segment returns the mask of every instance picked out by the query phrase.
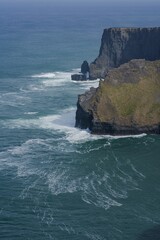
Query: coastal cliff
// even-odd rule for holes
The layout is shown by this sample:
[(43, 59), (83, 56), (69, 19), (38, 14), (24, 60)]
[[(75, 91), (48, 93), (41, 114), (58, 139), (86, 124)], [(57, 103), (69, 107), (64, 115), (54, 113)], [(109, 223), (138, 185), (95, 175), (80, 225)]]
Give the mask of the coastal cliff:
[[(104, 81), (101, 80), (97, 89), (91, 88), (92, 89), (84, 94), (78, 96), (76, 119), (76, 126), (84, 129), (89, 128), (92, 133), (99, 134), (124, 135), (129, 134), (152, 133), (160, 133), (160, 60), (156, 61), (147, 61), (143, 59), (136, 59), (124, 64), (117, 68), (111, 69), (108, 73)], [(122, 60), (118, 59), (116, 64), (120, 64)]]
[(111, 28), (105, 29), (102, 36), (100, 49), (99, 51), (99, 55), (94, 62), (90, 64), (89, 69), (90, 79), (104, 78), (107, 74), (109, 69), (113, 68), (118, 67), (122, 64), (127, 62), (133, 59), (144, 59), (152, 61), (160, 59), (160, 27), (155, 27), (153, 28)]

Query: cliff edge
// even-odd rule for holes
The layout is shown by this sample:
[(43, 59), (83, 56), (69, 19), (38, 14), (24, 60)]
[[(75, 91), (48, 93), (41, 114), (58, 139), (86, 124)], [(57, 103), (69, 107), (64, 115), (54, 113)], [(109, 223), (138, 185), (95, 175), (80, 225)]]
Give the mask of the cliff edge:
[[(84, 94), (79, 95), (77, 104), (76, 121), (76, 127), (84, 128), (89, 128), (92, 133), (99, 134), (124, 135), (146, 133), (160, 133), (160, 60), (156, 61), (147, 61), (143, 59), (136, 59), (122, 65), (109, 71), (104, 81), (101, 80), (97, 89), (93, 88)], [(120, 64), (123, 58), (121, 57), (115, 64)], [(158, 52), (153, 55), (158, 57)], [(157, 50), (157, 47), (153, 48)], [(147, 51), (150, 52), (149, 48)]]
[(107, 74), (109, 69), (117, 67), (124, 63), (126, 63), (132, 59), (144, 59), (152, 61), (160, 59), (160, 27), (156, 27), (152, 28), (111, 28), (105, 29), (102, 36), (100, 49), (99, 51), (99, 55), (92, 64), (91, 62), (89, 69), (90, 79), (104, 78)]

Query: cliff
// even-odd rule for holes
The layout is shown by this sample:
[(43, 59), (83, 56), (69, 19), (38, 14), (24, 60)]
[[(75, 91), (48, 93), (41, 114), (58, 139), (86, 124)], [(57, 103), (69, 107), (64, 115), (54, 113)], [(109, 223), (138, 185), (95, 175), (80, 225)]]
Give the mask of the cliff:
[(109, 69), (120, 66), (120, 65), (129, 61), (132, 59), (144, 59), (152, 61), (155, 60), (160, 59), (160, 27), (156, 27), (154, 28), (111, 28), (105, 29), (102, 36), (100, 50), (99, 55), (94, 62), (90, 64), (90, 79), (103, 78), (105, 77)]
[(98, 89), (93, 88), (84, 94), (79, 95), (77, 104), (76, 121), (76, 127), (85, 128), (89, 128), (92, 133), (101, 134), (123, 135), (128, 134), (151, 133), (160, 133), (160, 60), (156, 61), (148, 61), (140, 59), (141, 60), (133, 60), (109, 71), (104, 81), (101, 80)]

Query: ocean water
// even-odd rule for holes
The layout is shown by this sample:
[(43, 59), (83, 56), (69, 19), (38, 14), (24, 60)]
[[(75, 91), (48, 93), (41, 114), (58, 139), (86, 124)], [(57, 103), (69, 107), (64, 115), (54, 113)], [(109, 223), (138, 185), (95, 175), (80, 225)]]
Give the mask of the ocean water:
[(146, 135), (121, 137), (101, 136), (92, 135), (87, 131), (74, 128), (77, 96), (93, 86), (98, 86), (98, 80), (87, 82), (71, 82), (70, 74), (77, 72), (83, 60), (93, 61), (98, 54), (102, 32), (105, 27), (126, 26), (158, 26), (160, 21), (159, 9), (160, 4), (156, 2), (117, 3), (115, 2), (109, 3), (102, 1), (70, 2), (52, 1), (40, 2), (0, 1), (0, 8), (0, 239), (9, 240), (108, 240), (160, 240), (160, 137), (155, 135)]

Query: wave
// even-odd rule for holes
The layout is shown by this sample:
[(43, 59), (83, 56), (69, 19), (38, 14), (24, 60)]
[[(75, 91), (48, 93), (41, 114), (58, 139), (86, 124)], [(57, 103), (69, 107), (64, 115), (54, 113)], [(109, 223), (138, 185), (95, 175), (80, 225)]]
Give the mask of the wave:
[(89, 175), (82, 177), (72, 179), (70, 175), (72, 169), (68, 167), (69, 168), (65, 167), (64, 169), (60, 168), (55, 169), (48, 177), (48, 181), (49, 189), (51, 190), (52, 194), (57, 195), (67, 193), (73, 193), (79, 191), (81, 192), (81, 196), (83, 201), (88, 204), (92, 204), (98, 207), (104, 208), (106, 210), (112, 206), (121, 206), (122, 204), (117, 202), (117, 201), (107, 195), (107, 192), (105, 193), (98, 188), (97, 183), (98, 177), (95, 173), (94, 176)]
[(1, 106), (14, 106), (12, 107), (18, 106), (22, 106), (29, 102), (31, 102), (31, 101), (30, 97), (26, 96), (23, 96), (18, 93), (14, 92), (9, 92), (7, 93), (1, 94), (0, 97), (0, 102)]
[[(12, 129), (17, 128), (32, 129), (36, 128), (45, 129), (55, 130), (60, 132), (65, 133), (65, 139), (71, 143), (80, 143), (84, 142), (97, 140), (101, 139), (105, 139), (114, 140), (122, 138), (140, 138), (146, 136), (146, 134), (135, 135), (121, 136), (101, 135), (92, 135), (88, 129), (84, 130), (77, 128), (74, 127), (75, 123), (75, 119), (76, 109), (77, 108), (71, 107), (61, 111), (61, 113), (53, 115), (49, 115), (37, 118), (27, 119), (17, 119), (5, 121), (1, 120), (0, 123), (1, 123), (3, 127), (11, 128)], [(34, 115), (37, 113), (35, 112), (28, 112), (27, 115)]]
[(2, 170), (9, 167), (14, 168), (16, 168), (18, 178), (19, 177), (23, 177), (33, 175), (35, 174), (41, 176), (45, 175), (45, 172), (43, 168), (41, 170), (41, 165), (36, 165), (32, 158), (32, 155), (39, 157), (41, 153), (41, 151), (47, 151), (53, 150), (53, 139), (42, 139), (39, 138), (35, 139), (30, 139), (18, 146), (15, 146), (11, 148), (8, 148), (7, 150), (0, 153), (0, 170)]
[(90, 239), (93, 240), (105, 240), (107, 239), (103, 237), (98, 234), (87, 232), (85, 232), (85, 236)]
[[(64, 162), (64, 160), (59, 158), (57, 162), (51, 159), (47, 159), (47, 164), (50, 169), (46, 169), (45, 159), (38, 158), (43, 150), (48, 154), (49, 151), (53, 152), (53, 147), (55, 147), (53, 141), (57, 142), (56, 139), (30, 139), (25, 142), (19, 146), (16, 146), (5, 151), (0, 153), (0, 169), (7, 167), (13, 167), (17, 169), (17, 177), (24, 177), (32, 175), (36, 175), (39, 176), (36, 181), (40, 181), (38, 179), (42, 179), (47, 184), (49, 189), (53, 195), (80, 192), (81, 197), (84, 202), (95, 206), (107, 210), (111, 207), (120, 207), (123, 205), (119, 201), (123, 198), (127, 198), (127, 191), (131, 189), (132, 191), (135, 184), (132, 178), (129, 177), (129, 173), (117, 168), (117, 173), (114, 175), (102, 169), (101, 175), (96, 170), (88, 174), (74, 175), (78, 168), (76, 163), (78, 160), (74, 159), (70, 161)], [(21, 193), (21, 197), (24, 198), (26, 197), (30, 188), (39, 183), (34, 182)], [(123, 178), (118, 178), (119, 174), (123, 174)], [(36, 159), (38, 160), (38, 164), (36, 164)], [(136, 173), (140, 174), (136, 169)], [(110, 172), (110, 169), (106, 170)], [(33, 154), (34, 158), (31, 157)], [(59, 146), (60, 141), (58, 141)]]
[[(0, 170), (9, 167), (16, 168), (18, 178), (19, 177), (24, 177), (32, 175), (38, 176), (36, 181), (43, 181), (53, 195), (65, 194), (79, 192), (82, 200), (87, 204), (90, 204), (103, 209), (107, 210), (111, 207), (122, 207), (121, 199), (124, 199), (128, 197), (128, 191), (133, 190), (138, 190), (138, 181), (142, 180), (146, 177), (138, 170), (134, 166), (131, 162), (121, 163), (115, 155), (109, 157), (112, 162), (111, 168), (108, 164), (108, 170), (103, 169), (103, 161), (107, 161), (104, 159), (98, 160), (96, 167), (92, 172), (92, 170), (87, 173), (84, 172), (79, 174), (75, 174), (78, 170), (79, 166), (78, 164), (79, 158), (75, 157), (80, 153), (73, 151), (76, 155), (65, 161), (63, 157), (59, 158), (56, 162), (56, 157), (52, 158), (48, 158), (48, 154), (61, 155), (66, 154), (64, 149), (68, 150), (72, 144), (68, 144), (63, 138), (57, 139), (41, 139), (39, 138), (35, 139), (30, 139), (18, 146), (10, 148), (4, 152), (0, 152)], [(27, 196), (30, 186), (22, 191), (21, 197), (24, 198)], [(84, 152), (85, 163), (83, 164), (90, 166), (85, 154), (88, 156), (87, 152)], [(74, 109), (65, 109), (63, 114), (67, 113)], [(103, 146), (105, 150), (106, 148), (105, 142)], [(95, 151), (99, 150), (95, 145)], [(77, 148), (74, 144), (74, 150)], [(39, 183), (34, 182), (33, 185)]]
[(39, 112), (26, 112), (23, 114), (28, 115), (35, 115)]
[(100, 85), (99, 84), (100, 79), (95, 79), (97, 80), (93, 80), (81, 81), (72, 81), (76, 84), (79, 85), (81, 89), (88, 90), (92, 87), (96, 88)]
[(98, 87), (99, 81), (99, 79), (93, 81), (87, 80), (89, 81), (72, 81), (71, 79), (71, 75), (74, 74), (81, 72), (79, 68), (76, 69), (72, 69), (72, 71), (58, 71), (45, 73), (41, 73), (30, 76), (35, 79), (40, 79), (41, 81), (41, 83), (34, 84), (30, 85), (30, 90), (36, 91), (39, 90), (43, 91), (42, 90), (49, 87), (59, 87), (65, 85), (69, 83), (72, 84), (76, 84), (80, 86), (80, 88), (85, 90), (90, 88), (91, 87)]
[(50, 87), (60, 87), (65, 85), (66, 84), (71, 82), (71, 74), (75, 73), (79, 70), (75, 69), (70, 72), (57, 71), (53, 72), (43, 73), (36, 74), (31, 76), (31, 78), (34, 78), (36, 80), (41, 80), (39, 83), (39, 81), (35, 83), (30, 85), (27, 90), (32, 91), (43, 91), (49, 88)]
[(103, 189), (102, 190), (101, 185), (103, 182), (103, 177), (101, 180), (100, 176), (95, 173), (92, 173), (84, 176), (78, 177), (74, 176), (74, 173), (73, 176), (75, 177), (72, 177), (72, 171), (76, 172), (74, 168), (73, 170), (71, 165), (69, 166), (58, 166), (53, 169), (52, 173), (48, 175), (48, 184), (49, 188), (53, 195), (56, 195), (70, 193), (80, 192), (81, 198), (85, 203), (89, 204), (94, 205), (97, 207), (107, 210), (111, 207), (119, 207), (123, 205), (117, 200), (123, 197), (117, 195), (116, 197), (109, 194), (108, 190), (107, 189)]
[(80, 69), (78, 68), (74, 68), (76, 69), (72, 69), (72, 71), (65, 71), (67, 72), (63, 71), (59, 71), (51, 72), (43, 73), (35, 74), (30, 77), (35, 78), (52, 78), (50, 79), (58, 77), (59, 78), (63, 78), (67, 76), (71, 77), (71, 74), (78, 73), (80, 72)]
[(50, 72), (48, 73), (43, 73), (32, 75), (33, 78), (54, 78), (55, 77), (55, 73)]

